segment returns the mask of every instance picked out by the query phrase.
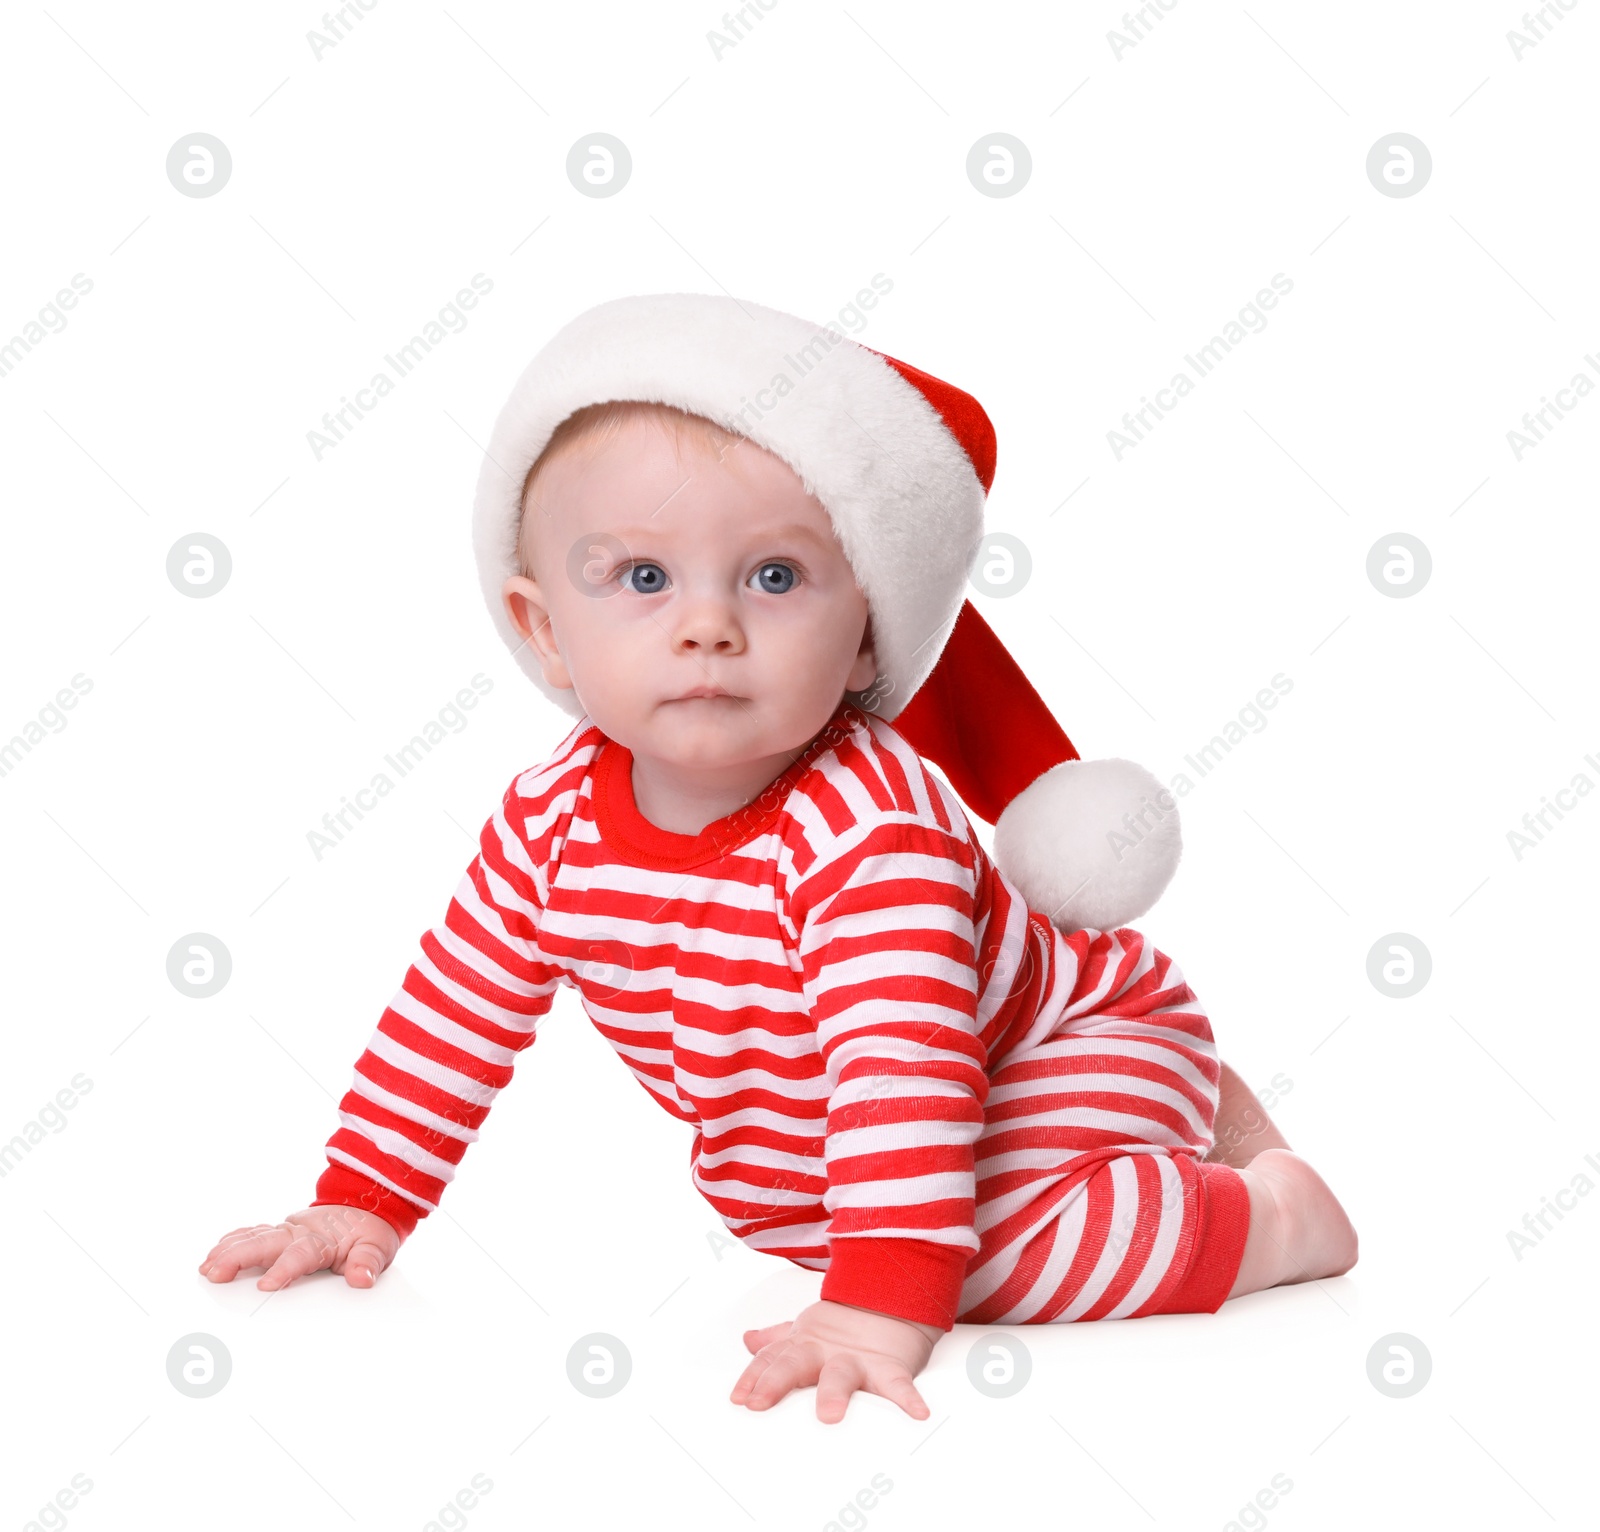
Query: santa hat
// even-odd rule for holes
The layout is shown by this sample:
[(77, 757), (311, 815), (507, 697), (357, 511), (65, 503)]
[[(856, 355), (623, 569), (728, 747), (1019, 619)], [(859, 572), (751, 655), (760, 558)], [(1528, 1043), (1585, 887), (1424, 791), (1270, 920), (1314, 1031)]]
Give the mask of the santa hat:
[(1182, 850), (1172, 795), (1144, 767), (1122, 759), (1083, 760), (1040, 696), (966, 596), (967, 579), (982, 547), (984, 508), (997, 460), (994, 428), (976, 399), (953, 386), (849, 338), (839, 330), (732, 297), (676, 293), (624, 297), (591, 308), (560, 329), (523, 372), (497, 419), (478, 480), (473, 531), (482, 589), (497, 629), (530, 679), (565, 712), (580, 718), (584, 709), (573, 691), (547, 684), (533, 649), (512, 626), (501, 592), (506, 578), (519, 573), (517, 535), (524, 478), (562, 420), (584, 406), (614, 400), (654, 401), (704, 416), (782, 458), (823, 505), (869, 606), (877, 671), (870, 709), (941, 770), (969, 809), (994, 826), (994, 860), (1030, 905), (1064, 930), (1115, 928), (1146, 912), (1170, 880)]

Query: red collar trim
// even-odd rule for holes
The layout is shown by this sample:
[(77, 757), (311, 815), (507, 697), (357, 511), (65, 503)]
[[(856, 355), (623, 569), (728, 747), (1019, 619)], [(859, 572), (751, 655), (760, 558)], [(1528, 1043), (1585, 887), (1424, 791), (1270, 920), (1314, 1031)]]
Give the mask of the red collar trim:
[(780, 816), (790, 792), (827, 750), (837, 747), (854, 728), (865, 725), (865, 715), (852, 704), (843, 703), (825, 727), (787, 769), (761, 790), (751, 802), (708, 825), (697, 835), (669, 831), (646, 819), (636, 805), (631, 782), (633, 755), (629, 748), (605, 735), (593, 767), (592, 791), (595, 823), (601, 837), (617, 856), (635, 865), (661, 871), (682, 871), (725, 856), (764, 833)]

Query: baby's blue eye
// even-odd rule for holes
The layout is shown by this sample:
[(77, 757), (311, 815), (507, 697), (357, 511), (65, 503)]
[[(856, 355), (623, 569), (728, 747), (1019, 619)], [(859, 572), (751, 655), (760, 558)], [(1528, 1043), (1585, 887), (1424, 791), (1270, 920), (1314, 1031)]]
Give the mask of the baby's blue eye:
[[(653, 594), (665, 589), (666, 579), (665, 571), (657, 564), (641, 561), (630, 565), (621, 577), (625, 587), (641, 594)], [(635, 581), (635, 576), (641, 577)]]
[(787, 564), (773, 562), (762, 566), (756, 577), (760, 582), (760, 588), (769, 593), (786, 593), (795, 586), (796, 572)]

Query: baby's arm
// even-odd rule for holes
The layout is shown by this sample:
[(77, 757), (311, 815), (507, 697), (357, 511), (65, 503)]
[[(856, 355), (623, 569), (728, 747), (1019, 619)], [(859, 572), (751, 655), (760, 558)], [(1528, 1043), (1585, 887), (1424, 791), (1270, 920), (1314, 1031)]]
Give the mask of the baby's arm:
[(912, 1382), (941, 1335), (953, 1326), (967, 1262), (976, 1249), (974, 1144), (982, 1129), (988, 1082), (976, 1021), (975, 868), (965, 843), (931, 826), (897, 818), (880, 822), (823, 865), (810, 867), (790, 895), (806, 995), (827, 1072), (829, 1103), (825, 1148), (831, 1261), (818, 1302), (788, 1324), (747, 1333), (744, 1343), (756, 1354), (731, 1394), (733, 1402), (764, 1410), (795, 1388), (817, 1384), (817, 1417), (830, 1423), (842, 1418), (853, 1390), (886, 1396), (920, 1420), (929, 1412)]
[(562, 972), (546, 961), (537, 944), (543, 887), (527, 831), (528, 802), (517, 793), (519, 775), (481, 831), (479, 852), (463, 875), (443, 920), (421, 937), (421, 949), (355, 1066), (352, 1086), (339, 1103), (340, 1127), (328, 1142), (326, 1166), (311, 1205), (278, 1224), (234, 1230), (215, 1245), (199, 1269), (213, 1281), (231, 1281), (241, 1268), (268, 1267), (257, 1287), (272, 1290), (305, 1273), (331, 1267), (353, 1286), (370, 1286), (423, 1217), (433, 1210), (500, 1091), (512, 1079), (514, 1060), (534, 1040), (537, 1020), (550, 1009)]

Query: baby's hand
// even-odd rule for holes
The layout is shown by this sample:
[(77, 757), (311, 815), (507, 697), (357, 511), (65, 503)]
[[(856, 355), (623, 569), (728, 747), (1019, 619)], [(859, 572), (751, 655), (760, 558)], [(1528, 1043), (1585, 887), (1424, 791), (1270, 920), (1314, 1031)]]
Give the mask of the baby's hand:
[(852, 1392), (862, 1390), (889, 1399), (919, 1421), (929, 1418), (930, 1411), (911, 1380), (926, 1363), (942, 1331), (936, 1327), (845, 1304), (824, 1300), (807, 1307), (794, 1322), (745, 1332), (744, 1343), (754, 1356), (730, 1394), (730, 1401), (757, 1410), (770, 1408), (794, 1388), (817, 1385), (817, 1418), (827, 1424), (843, 1420)]
[(256, 1284), (260, 1290), (275, 1291), (299, 1276), (327, 1268), (343, 1275), (351, 1287), (372, 1287), (378, 1275), (391, 1264), (402, 1242), (395, 1228), (380, 1216), (355, 1208), (330, 1204), (311, 1207), (290, 1215), (283, 1223), (236, 1229), (220, 1238), (198, 1270), (214, 1282), (231, 1282), (241, 1269), (257, 1266), (269, 1268)]

